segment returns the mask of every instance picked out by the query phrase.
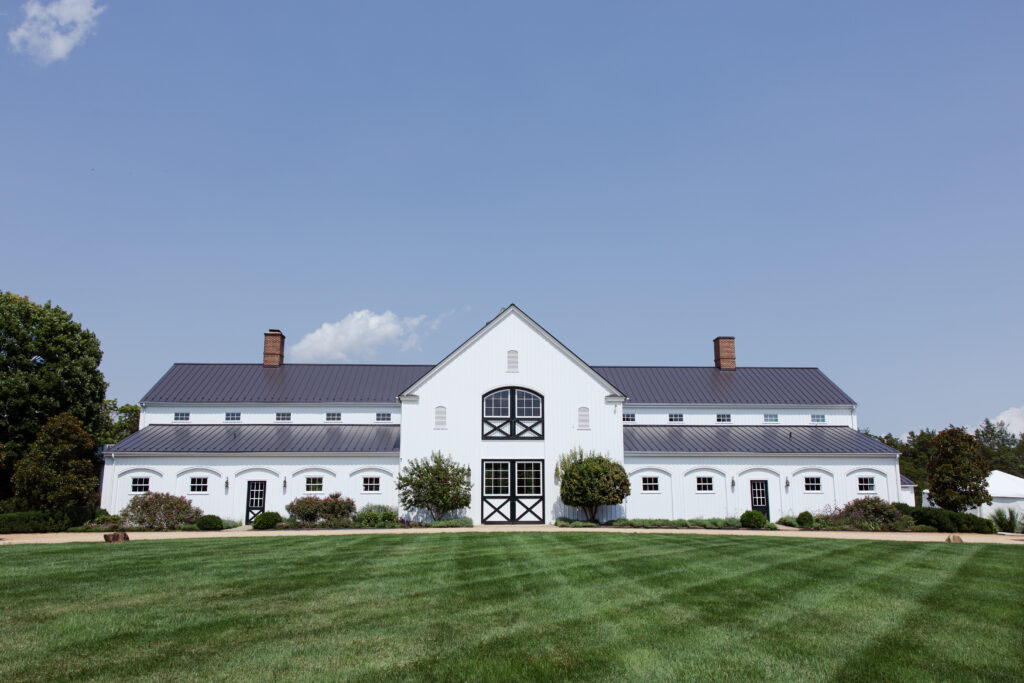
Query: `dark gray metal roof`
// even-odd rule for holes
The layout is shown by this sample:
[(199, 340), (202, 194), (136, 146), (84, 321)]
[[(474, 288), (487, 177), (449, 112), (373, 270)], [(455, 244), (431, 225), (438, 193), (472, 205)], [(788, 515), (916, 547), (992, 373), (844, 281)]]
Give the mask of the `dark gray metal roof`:
[(361, 453), (399, 453), (400, 425), (150, 425), (131, 435), (107, 450), (114, 453)]
[(847, 427), (788, 426), (624, 426), (624, 449), (626, 453), (760, 453), (783, 454), (896, 454), (894, 450), (873, 438)]
[(778, 368), (744, 367), (733, 370), (720, 370), (714, 367), (648, 367), (626, 366), (592, 366), (596, 371), (625, 393), (631, 403), (670, 404), (783, 405), (833, 405), (852, 406), (856, 402), (816, 368)]
[(901, 486), (911, 486), (916, 487), (916, 483), (911, 480), (907, 477), (901, 473), (900, 477), (901, 481)]
[(142, 403), (165, 402), (263, 403), (369, 402), (374, 403), (395, 402), (400, 392), (433, 367), (428, 365), (287, 364), (276, 367), (266, 367), (261, 364), (189, 364), (180, 363), (172, 366), (142, 399)]

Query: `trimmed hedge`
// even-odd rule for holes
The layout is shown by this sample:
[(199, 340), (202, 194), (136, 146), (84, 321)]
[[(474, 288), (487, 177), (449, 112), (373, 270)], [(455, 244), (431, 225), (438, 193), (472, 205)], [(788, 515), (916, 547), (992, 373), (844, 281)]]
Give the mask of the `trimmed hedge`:
[(252, 521), (252, 525), (253, 529), (260, 530), (272, 529), (283, 520), (280, 514), (276, 512), (264, 512), (255, 516)]
[(430, 523), (431, 527), (441, 528), (462, 527), (472, 527), (473, 523), (471, 519), (467, 517), (455, 518), (435, 521)]
[(939, 531), (950, 533), (973, 533), (992, 534), (996, 532), (995, 524), (990, 520), (972, 514), (956, 512), (940, 508), (922, 507), (913, 507), (902, 503), (894, 504), (905, 514), (913, 518), (915, 525), (933, 527)]
[(71, 520), (66, 512), (58, 511), (29, 511), (25, 512), (16, 512), (0, 514), (0, 534), (56, 532), (65, 531), (72, 526)]
[(196, 527), (200, 530), (208, 531), (215, 530), (223, 530), (224, 526), (222, 519), (216, 515), (205, 515), (198, 518), (196, 522)]

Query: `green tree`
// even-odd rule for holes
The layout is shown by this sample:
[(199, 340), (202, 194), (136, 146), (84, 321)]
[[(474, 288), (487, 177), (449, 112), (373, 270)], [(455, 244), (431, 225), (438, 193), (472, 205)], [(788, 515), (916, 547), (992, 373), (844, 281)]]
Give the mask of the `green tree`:
[(580, 448), (574, 448), (568, 453), (562, 455), (554, 473), (560, 484), (560, 496), (563, 504), (581, 509), (586, 514), (588, 521), (596, 522), (598, 511), (601, 506), (618, 505), (630, 494), (630, 484), (629, 479), (622, 465), (603, 455), (599, 455), (592, 451), (586, 453)]
[(399, 476), (397, 484), (400, 503), (407, 509), (420, 509), (427, 510), (435, 522), (449, 513), (467, 507), (471, 504), (471, 481), (469, 468), (460, 465), (450, 458), (435, 450), (428, 459), (412, 459)]
[(991, 470), (989, 461), (978, 441), (962, 428), (950, 427), (937, 434), (931, 441), (931, 450), (927, 463), (927, 470), (929, 478), (929, 495), (932, 502), (945, 509), (962, 512), (968, 508), (991, 502), (991, 497), (987, 490), (986, 480)]
[(99, 342), (95, 335), (73, 320), (71, 314), (49, 303), (39, 305), (13, 293), (1, 292), (0, 297), (0, 442), (3, 446), (3, 459), (0, 463), (0, 499), (12, 494), (11, 477), (16, 463), (27, 451), (47, 420), (62, 413), (69, 413), (80, 420), (88, 432), (96, 434), (101, 424), (106, 385), (99, 367), (102, 356)]
[(1003, 421), (993, 422), (986, 418), (980, 427), (975, 430), (974, 435), (990, 462), (992, 469), (997, 469), (1018, 476), (1024, 476), (1024, 461), (1021, 460), (1019, 447), (1021, 439), (1009, 431), (1007, 424)]
[(119, 406), (115, 399), (104, 400), (104, 409), (102, 414), (101, 425), (96, 435), (98, 445), (115, 444), (139, 430), (140, 406), (133, 404), (126, 404)]
[(12, 478), (14, 487), (15, 503), (22, 510), (35, 510), (58, 509), (73, 505), (95, 505), (98, 501), (99, 480), (95, 473), (93, 462), (94, 442), (79, 419), (67, 413), (63, 413), (50, 419), (44, 426), (24, 457), (16, 464)]

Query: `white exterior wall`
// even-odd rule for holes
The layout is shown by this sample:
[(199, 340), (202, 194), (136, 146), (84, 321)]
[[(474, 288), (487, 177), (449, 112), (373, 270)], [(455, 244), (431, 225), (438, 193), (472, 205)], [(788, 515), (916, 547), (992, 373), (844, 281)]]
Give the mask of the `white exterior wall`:
[[(566, 352), (551, 342), (526, 321), (514, 314), (498, 322), (412, 391), (418, 399), (403, 399), (401, 434), (403, 460), (427, 457), (434, 451), (440, 452), (471, 468), (473, 486), (471, 507), (464, 513), (477, 523), (481, 521), (482, 459), (542, 459), (544, 463), (545, 522), (550, 524), (565, 512), (559, 502), (554, 477), (554, 469), (560, 455), (577, 446), (587, 451), (594, 450), (621, 462), (623, 457), (623, 436), (621, 418), (621, 400), (608, 400), (610, 390)], [(507, 386), (519, 386), (533, 391), (544, 397), (544, 440), (482, 440), (482, 397), (493, 390)], [(578, 410), (582, 406), (590, 409), (590, 430), (577, 429)], [(437, 405), (447, 409), (447, 429), (435, 429), (434, 419)], [(506, 372), (508, 350), (518, 350), (518, 373)]]
[[(385, 404), (175, 404), (149, 404), (142, 409), (140, 415), (140, 428), (156, 424), (280, 424), (276, 420), (276, 412), (291, 412), (291, 421), (283, 424), (400, 424), (401, 420), (401, 408), (397, 403)], [(190, 413), (190, 419), (186, 422), (174, 422), (174, 415), (177, 411)], [(326, 416), (327, 412), (341, 412), (342, 421), (327, 423)], [(225, 422), (225, 412), (240, 412), (240, 421)], [(376, 415), (378, 413), (392, 413), (390, 422), (376, 423)]]
[[(900, 490), (896, 456), (886, 457), (821, 455), (766, 456), (744, 455), (629, 455), (625, 457), (626, 472), (630, 475), (632, 493), (625, 502), (625, 515), (631, 518), (697, 519), (715, 517), (737, 517), (751, 508), (750, 480), (768, 480), (770, 522), (782, 516), (795, 515), (806, 510), (816, 514), (827, 506), (841, 506), (856, 498), (874, 495), (887, 501), (898, 502)], [(642, 476), (659, 476), (659, 493), (643, 493), (641, 487)], [(857, 492), (859, 476), (874, 476), (876, 489), (873, 494)], [(804, 476), (816, 476), (821, 478), (821, 493), (804, 492)], [(710, 493), (696, 491), (697, 476), (712, 477), (715, 490)], [(790, 487), (784, 486), (788, 477)]]
[[(223, 455), (136, 454), (120, 456), (106, 456), (100, 506), (112, 514), (118, 514), (135, 494), (130, 493), (132, 477), (149, 477), (150, 491), (184, 496), (207, 514), (214, 514), (226, 519), (244, 521), (248, 480), (263, 480), (267, 482), (266, 510), (286, 514), (285, 505), (297, 497), (308, 495), (325, 495), (336, 492), (355, 500), (357, 511), (368, 504), (398, 505), (394, 482), (399, 472), (399, 456), (316, 454), (232, 454)], [(323, 494), (310, 494), (305, 491), (305, 476), (323, 476)], [(362, 476), (379, 476), (380, 493), (362, 493)], [(189, 492), (192, 476), (208, 478), (208, 492), (204, 494)]]
[[(707, 406), (656, 406), (627, 403), (623, 412), (636, 414), (636, 420), (629, 424), (646, 425), (717, 425), (717, 413), (730, 413), (732, 425), (809, 426), (844, 426), (857, 429), (855, 408), (844, 408), (809, 406), (795, 407)], [(684, 422), (669, 422), (669, 413), (684, 413)], [(778, 414), (778, 423), (764, 423), (764, 413)], [(811, 422), (811, 414), (825, 414), (825, 424)]]

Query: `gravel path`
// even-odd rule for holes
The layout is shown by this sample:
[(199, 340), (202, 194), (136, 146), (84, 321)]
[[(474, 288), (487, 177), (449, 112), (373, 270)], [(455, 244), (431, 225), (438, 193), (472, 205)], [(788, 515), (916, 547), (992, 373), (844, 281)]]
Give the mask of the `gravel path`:
[[(640, 533), (752, 536), (766, 536), (782, 538), (825, 538), (855, 540), (879, 540), (913, 542), (943, 542), (951, 535), (946, 533), (811, 531), (788, 529), (769, 531), (736, 529), (641, 529), (614, 527), (572, 529), (550, 525), (506, 525), (502, 526), (479, 526), (467, 528), (369, 529), (323, 529), (255, 531), (245, 526), (217, 532), (187, 531), (153, 532), (128, 532), (131, 541), (219, 538), (284, 536), (337, 536), (363, 534), (456, 533), (510, 533), (523, 532), (568, 533)], [(103, 542), (103, 534), (98, 532), (76, 533), (14, 534), (0, 538), (0, 545)], [(1024, 547), (1024, 534), (1007, 535), (959, 534), (965, 543), (1009, 544)]]

